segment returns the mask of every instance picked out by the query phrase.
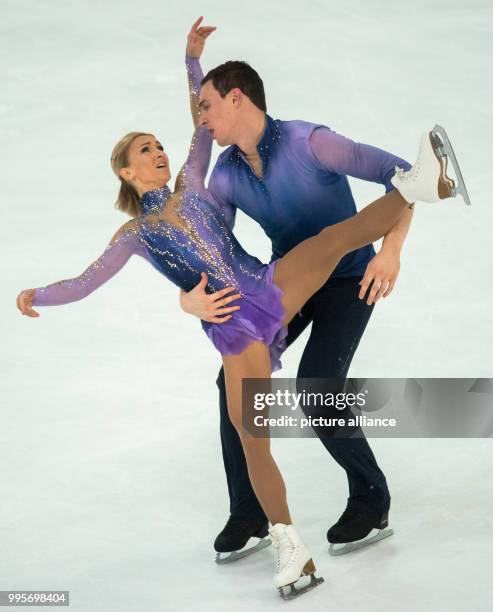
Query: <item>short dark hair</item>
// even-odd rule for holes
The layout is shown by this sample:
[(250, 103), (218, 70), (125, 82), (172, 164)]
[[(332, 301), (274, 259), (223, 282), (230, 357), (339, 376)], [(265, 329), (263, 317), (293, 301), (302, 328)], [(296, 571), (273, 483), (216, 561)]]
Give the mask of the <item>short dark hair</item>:
[(201, 81), (201, 85), (204, 85), (207, 81), (212, 80), (213, 85), (223, 99), (233, 88), (239, 88), (252, 102), (256, 106), (262, 111), (267, 112), (264, 89), (262, 80), (258, 74), (247, 62), (241, 61), (228, 61), (209, 71)]

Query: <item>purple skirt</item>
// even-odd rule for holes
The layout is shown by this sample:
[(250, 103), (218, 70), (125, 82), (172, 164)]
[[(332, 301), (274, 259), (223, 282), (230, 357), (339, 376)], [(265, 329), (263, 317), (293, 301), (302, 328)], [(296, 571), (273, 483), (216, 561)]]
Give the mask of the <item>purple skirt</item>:
[(269, 346), (272, 372), (281, 369), (282, 365), (280, 357), (286, 346), (287, 326), (281, 325), (286, 313), (281, 301), (282, 291), (273, 281), (274, 268), (278, 260), (276, 260), (265, 266), (262, 279), (249, 283), (247, 287), (239, 287), (244, 297), (238, 303), (241, 307), (239, 311), (234, 311), (231, 319), (225, 323), (216, 324), (202, 321), (202, 326), (208, 336), (222, 355), (232, 355), (241, 353), (252, 341), (260, 340)]

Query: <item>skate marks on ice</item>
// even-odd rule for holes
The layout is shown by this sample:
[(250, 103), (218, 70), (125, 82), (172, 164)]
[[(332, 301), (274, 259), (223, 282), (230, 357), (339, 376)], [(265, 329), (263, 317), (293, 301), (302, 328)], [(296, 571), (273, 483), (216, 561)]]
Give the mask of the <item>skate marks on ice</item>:
[[(438, 158), (442, 167), (443, 177), (446, 182), (451, 183), (451, 192), (453, 196), (461, 195), (466, 205), (471, 205), (469, 197), (461, 171), (449, 138), (445, 130), (442, 126), (435, 124), (431, 132), (430, 137), (434, 151)], [(457, 184), (446, 175), (447, 165), (447, 159), (450, 159), (457, 179)]]
[(389, 528), (390, 529), (374, 529), (363, 539), (353, 542), (342, 543), (340, 544), (330, 543), (329, 550), (329, 554), (332, 556), (340, 556), (366, 547), (390, 536), (394, 534), (394, 530)]
[(229, 564), (256, 553), (272, 544), (271, 538), (260, 538), (256, 544), (252, 546), (246, 545), (244, 548), (237, 551), (233, 551), (228, 553), (217, 552), (215, 562), (220, 565)]

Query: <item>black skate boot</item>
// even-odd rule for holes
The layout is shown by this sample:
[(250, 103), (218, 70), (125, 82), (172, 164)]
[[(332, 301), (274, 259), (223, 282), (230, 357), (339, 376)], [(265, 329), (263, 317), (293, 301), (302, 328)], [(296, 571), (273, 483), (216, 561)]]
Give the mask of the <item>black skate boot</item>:
[[(263, 518), (242, 518), (230, 516), (225, 527), (217, 537), (214, 543), (214, 547), (217, 553), (216, 559), (216, 563), (221, 564), (229, 563), (250, 555), (270, 545), (272, 541), (267, 537), (269, 524), (267, 519)], [(259, 538), (258, 542), (253, 546), (246, 548), (247, 544), (251, 537)], [(224, 556), (220, 554), (229, 553)]]
[(329, 553), (333, 556), (339, 556), (367, 546), (393, 534), (393, 529), (386, 529), (388, 526), (388, 510), (383, 513), (378, 513), (370, 509), (365, 509), (348, 506), (343, 513), (337, 523), (330, 528), (327, 533), (327, 538), (330, 544)]

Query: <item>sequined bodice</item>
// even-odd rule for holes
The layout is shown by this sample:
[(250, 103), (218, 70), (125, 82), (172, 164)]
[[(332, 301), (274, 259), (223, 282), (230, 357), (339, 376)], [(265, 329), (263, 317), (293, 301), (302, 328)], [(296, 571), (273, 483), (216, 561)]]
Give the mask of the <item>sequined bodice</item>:
[(223, 216), (217, 205), (204, 187), (196, 190), (188, 188), (181, 193), (172, 193), (165, 187), (144, 194), (141, 203), (144, 210), (151, 210), (148, 204), (152, 202), (152, 212), (142, 215), (136, 224), (139, 239), (145, 247), (154, 265), (173, 282), (187, 292), (200, 281), (200, 272), (206, 272), (208, 276), (207, 290), (212, 292), (228, 286), (235, 286), (241, 293), (242, 277), (260, 278), (259, 270), (264, 266), (257, 258), (250, 255), (243, 249), (226, 224)]

